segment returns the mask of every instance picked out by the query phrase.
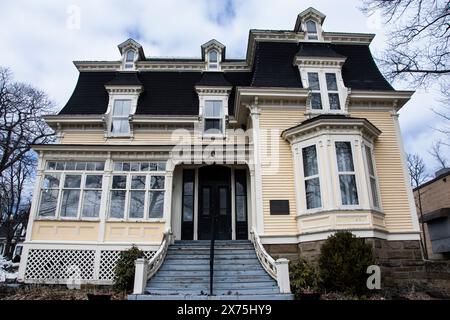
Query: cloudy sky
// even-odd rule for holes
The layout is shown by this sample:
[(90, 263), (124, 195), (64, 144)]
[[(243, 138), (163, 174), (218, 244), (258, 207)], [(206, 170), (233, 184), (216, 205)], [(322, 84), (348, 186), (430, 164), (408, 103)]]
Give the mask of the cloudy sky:
[[(362, 32), (377, 33), (371, 45), (372, 52), (376, 57), (384, 48), (386, 29), (376, 15), (370, 18), (365, 17), (359, 9), (362, 1), (354, 0), (340, 1), (338, 10), (335, 1), (327, 0), (318, 1), (288, 0), (164, 0), (160, 1), (76, 0), (46, 0), (34, 1), (2, 1), (0, 13), (0, 41), (3, 45), (0, 54), (0, 65), (8, 67), (13, 71), (17, 80), (31, 83), (47, 92), (60, 109), (70, 96), (76, 83), (78, 72), (72, 64), (72, 60), (119, 60), (117, 45), (131, 36), (143, 45), (146, 56), (200, 57), (200, 45), (214, 38), (227, 45), (227, 57), (241, 58), (245, 56), (249, 29), (292, 29), (298, 13), (312, 5), (327, 16), (323, 27), (327, 31)], [(438, 166), (428, 153), (432, 140), (440, 138), (440, 134), (434, 128), (442, 127), (442, 120), (430, 110), (438, 104), (437, 95), (434, 91), (421, 89), (415, 93), (412, 99), (401, 111), (400, 121), (406, 152), (418, 153), (425, 159), (430, 173)], [(412, 89), (400, 84), (395, 84), (396, 89)], [(447, 158), (450, 158), (450, 150), (446, 149)]]

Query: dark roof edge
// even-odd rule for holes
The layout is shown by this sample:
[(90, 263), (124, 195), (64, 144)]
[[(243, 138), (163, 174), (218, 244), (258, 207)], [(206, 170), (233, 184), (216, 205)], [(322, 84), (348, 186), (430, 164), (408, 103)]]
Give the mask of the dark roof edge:
[(448, 176), (450, 176), (450, 171), (446, 172), (444, 172), (444, 173), (424, 183), (417, 187), (413, 188), (413, 192), (418, 190), (435, 182)]

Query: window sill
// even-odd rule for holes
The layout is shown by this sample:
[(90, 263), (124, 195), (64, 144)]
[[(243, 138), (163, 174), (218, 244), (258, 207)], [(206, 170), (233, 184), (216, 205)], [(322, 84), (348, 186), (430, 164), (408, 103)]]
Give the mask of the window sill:
[(150, 223), (148, 222), (155, 223), (165, 223), (166, 221), (165, 219), (159, 218), (138, 219), (118, 219), (110, 218), (106, 220), (106, 222), (119, 223)]
[(38, 217), (33, 220), (35, 221), (55, 221), (74, 222), (98, 222), (101, 220), (98, 218), (71, 218), (53, 217)]
[(311, 115), (320, 115), (324, 114), (339, 115), (346, 115), (349, 113), (343, 110), (330, 110), (318, 109), (314, 109), (308, 108), (308, 109), (305, 113), (306, 116)]
[(304, 212), (297, 215), (296, 216), (297, 219), (301, 217), (318, 215), (323, 214), (349, 213), (349, 214), (353, 213), (357, 214), (358, 213), (373, 213), (378, 214), (383, 216), (386, 215), (382, 212), (378, 210), (370, 208), (370, 209), (359, 207), (353, 206), (355, 207), (336, 208), (326, 209), (314, 210), (310, 210), (304, 211)]

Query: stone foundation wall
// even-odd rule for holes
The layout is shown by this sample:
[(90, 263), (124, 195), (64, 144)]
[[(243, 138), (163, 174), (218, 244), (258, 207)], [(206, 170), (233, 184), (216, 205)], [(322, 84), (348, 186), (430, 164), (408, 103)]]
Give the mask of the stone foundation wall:
[[(402, 292), (414, 290), (432, 292), (446, 296), (450, 296), (450, 262), (442, 262), (424, 261), (419, 241), (388, 241), (383, 239), (371, 238), (366, 238), (365, 241), (372, 245), (376, 261), (381, 268), (382, 284), (382, 288), (387, 288)], [(265, 245), (266, 249), (271, 256), (276, 259), (282, 257), (294, 261), (301, 257), (317, 265), (321, 246), (326, 240), (315, 241), (296, 244)]]

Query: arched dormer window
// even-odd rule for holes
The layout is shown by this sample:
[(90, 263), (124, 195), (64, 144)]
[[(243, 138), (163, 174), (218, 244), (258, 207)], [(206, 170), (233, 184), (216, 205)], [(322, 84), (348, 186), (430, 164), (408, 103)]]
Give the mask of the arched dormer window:
[(126, 52), (124, 62), (124, 69), (126, 70), (130, 70), (134, 69), (134, 64), (136, 53), (133, 49), (131, 49)]
[(219, 56), (217, 51), (216, 50), (212, 50), (208, 52), (208, 70), (218, 70), (219, 68)]
[(307, 38), (310, 40), (318, 40), (318, 35), (317, 26), (316, 22), (312, 21), (313, 20), (309, 20), (307, 21), (306, 22), (306, 26)]

